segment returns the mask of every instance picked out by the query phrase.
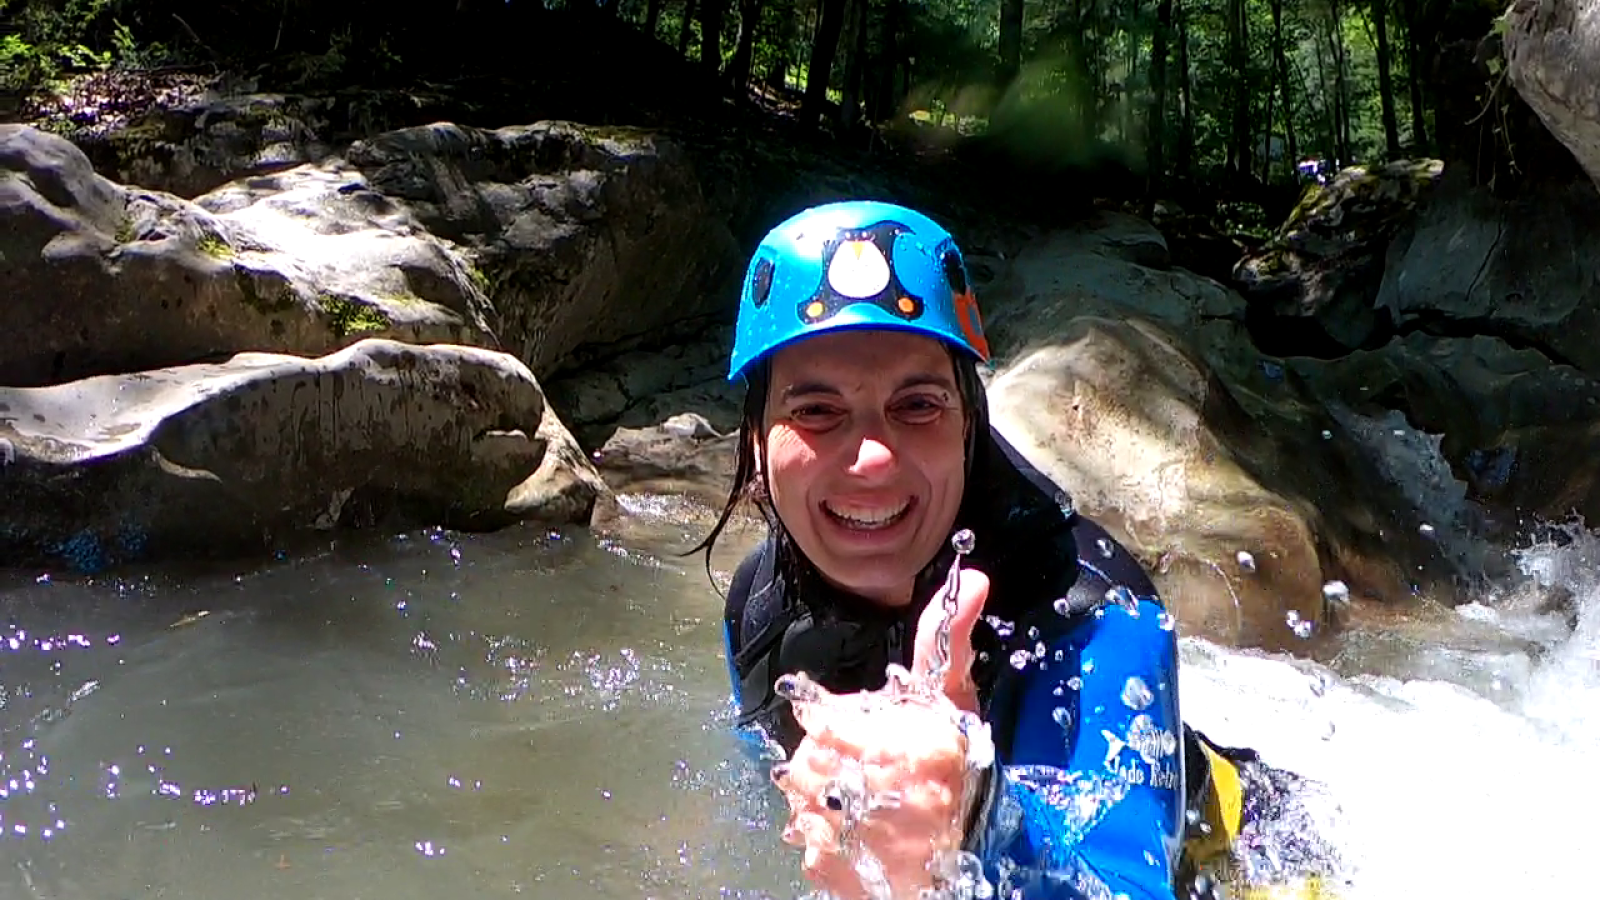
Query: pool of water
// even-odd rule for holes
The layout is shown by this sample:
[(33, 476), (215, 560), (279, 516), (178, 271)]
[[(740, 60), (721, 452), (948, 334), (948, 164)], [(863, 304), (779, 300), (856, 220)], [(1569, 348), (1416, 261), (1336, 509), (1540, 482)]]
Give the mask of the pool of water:
[(513, 532), (468, 538), (437, 532), (374, 540), (247, 571), (189, 571), (93, 580), (42, 577), (6, 584), (0, 597), (0, 898), (374, 898), (500, 897), (682, 898), (796, 893), (792, 858), (766, 830), (764, 775), (743, 759), (725, 725), (727, 671), (720, 653), (720, 606), (701, 561), (667, 556), (693, 534), (664, 521), (626, 546), (574, 533)]
[[(92, 580), (45, 572), (0, 582), (0, 898), (63, 900), (335, 898), (343, 900), (521, 896), (621, 900), (798, 896), (795, 853), (780, 844), (765, 772), (746, 759), (727, 729), (727, 667), (721, 653), (720, 603), (700, 559), (673, 556), (702, 534), (703, 513), (662, 500), (629, 499), (640, 518), (621, 538), (525, 530), (469, 537), (439, 532), (369, 538), (249, 569), (173, 568)], [(1570, 616), (1539, 613), (1509, 594), (1430, 619), (1354, 629), (1330, 664), (1240, 652), (1185, 638), (1185, 716), (1226, 743), (1245, 744), (1324, 783), (1308, 807), (1342, 850), (1353, 898), (1590, 898), (1583, 817), (1600, 799), (1587, 768), (1600, 749), (1600, 586), (1593, 538), (1524, 556), (1521, 596), (1561, 586), (1574, 596)], [(756, 535), (748, 529), (729, 538), (713, 565), (722, 578)]]

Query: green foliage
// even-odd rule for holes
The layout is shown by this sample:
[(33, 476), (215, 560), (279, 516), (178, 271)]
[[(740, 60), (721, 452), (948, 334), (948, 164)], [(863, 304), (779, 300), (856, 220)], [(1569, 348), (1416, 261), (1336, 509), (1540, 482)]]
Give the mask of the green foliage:
[(118, 16), (123, 0), (0, 0), (0, 18), (10, 23), (9, 32), (0, 38), (0, 89), (18, 91), (50, 86), (71, 73), (103, 71), (111, 68), (140, 69), (163, 63), (171, 55), (162, 43), (139, 43), (129, 25)]
[[(1503, 28), (1505, 0), (1170, 0), (1163, 120), (1152, 122), (1160, 0), (1023, 0), (1020, 59), (1014, 71), (999, 58), (1005, 0), (845, 0), (845, 22), (831, 71), (814, 75), (808, 69), (825, 0), (761, 0), (753, 27), (749, 79), (770, 98), (791, 107), (812, 77), (826, 77), (830, 102), (855, 101), (874, 124), (905, 126), (899, 131), (947, 141), (979, 135), (1030, 162), (1064, 166), (1105, 157), (1107, 145), (1130, 164), (1160, 140), (1168, 177), (1217, 180), (1223, 166), (1234, 164), (1256, 179), (1292, 185), (1300, 158), (1376, 163), (1386, 156), (1374, 3), (1384, 3), (1392, 99), (1403, 154), (1436, 153), (1440, 129), (1464, 129), (1473, 115), (1441, 102), (1440, 56)], [(705, 9), (719, 0), (634, 0), (598, 11), (594, 0), (471, 0), (414, 9), (370, 0), (239, 0), (221, 5), (187, 0), (0, 0), (0, 16), (9, 26), (0, 41), (0, 90), (54, 88), (66, 75), (199, 61), (255, 76), (265, 90), (307, 92), (405, 82), (399, 89), (478, 77), (485, 90), (555, 96), (580, 88), (607, 67), (640, 67), (639, 91), (670, 82), (655, 58), (630, 63), (639, 45), (615, 42), (591, 50), (592, 62), (550, 66), (518, 83), (531, 59), (565, 59), (565, 47), (548, 46), (540, 18), (559, 8), (640, 28), (653, 5), (653, 40), (698, 62)], [(736, 55), (746, 2), (720, 0), (725, 12), (719, 58), (725, 68)], [(343, 109), (354, 132), (394, 126), (384, 109)], [(1459, 86), (1469, 100), (1488, 83)], [(1243, 213), (1228, 213), (1243, 228), (1255, 228)], [(1288, 68), (1287, 84), (1280, 84), (1279, 53)], [(861, 83), (846, 86), (846, 72), (860, 73)], [(1499, 103), (1486, 121), (1505, 116)], [(1412, 113), (1413, 93), (1425, 107)]]
[(336, 339), (342, 339), (351, 335), (384, 330), (393, 326), (391, 320), (379, 309), (350, 299), (329, 294), (323, 294), (317, 299)]

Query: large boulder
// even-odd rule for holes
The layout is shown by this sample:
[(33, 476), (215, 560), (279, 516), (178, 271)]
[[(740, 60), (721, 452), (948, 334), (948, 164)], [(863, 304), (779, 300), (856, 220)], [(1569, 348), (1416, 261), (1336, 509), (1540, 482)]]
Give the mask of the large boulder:
[(599, 447), (608, 441), (614, 429), (647, 429), (686, 409), (706, 418), (710, 426), (725, 432), (737, 428), (743, 390), (727, 381), (728, 356), (732, 341), (731, 328), (712, 329), (706, 339), (671, 345), (660, 350), (627, 352), (544, 382), (549, 397), (562, 411), (563, 420), (585, 446)]
[(728, 498), (736, 463), (737, 447), (736, 431), (720, 432), (705, 417), (695, 413), (681, 413), (669, 417), (658, 424), (640, 428), (618, 427), (594, 457), (595, 465), (608, 485), (617, 493), (673, 494), (686, 496), (712, 508), (720, 508)]
[(504, 353), (455, 345), (418, 346), (373, 338), (318, 359), (267, 353), (241, 353), (224, 362), (94, 377), (48, 387), (0, 388), (0, 559), (65, 563), (87, 570), (135, 557), (260, 551), (293, 539), (296, 533), (354, 523), (494, 528), (525, 518), (586, 522), (605, 486), (556, 417), (527, 366)]
[(1309, 346), (1332, 352), (1357, 348), (1367, 342), (1381, 322), (1372, 310), (1384, 272), (1384, 255), (1395, 233), (1410, 221), (1415, 208), (1429, 193), (1444, 169), (1440, 160), (1400, 160), (1373, 166), (1351, 166), (1339, 172), (1327, 185), (1308, 185), (1299, 203), (1266, 246), (1238, 262), (1233, 277), (1249, 302), (1260, 334), (1271, 352)]
[(62, 138), (26, 126), (0, 125), (0, 276), (7, 286), (7, 326), (0, 335), (0, 385), (37, 386), (93, 376), (220, 359), (245, 350), (321, 355), (366, 337), (389, 337), (417, 342), (491, 344), (485, 296), (462, 256), (425, 231), (407, 210), (370, 189), (360, 172), (343, 166), (306, 166), (234, 184), (192, 203), (165, 193), (129, 190), (96, 174), (82, 152)]
[(491, 289), (496, 312), (495, 329), (505, 346), (543, 377), (559, 367), (580, 365), (586, 358), (573, 352), (598, 347), (611, 356), (631, 342), (660, 344), (673, 335), (692, 336), (711, 319), (724, 319), (742, 267), (742, 252), (729, 227), (726, 215), (705, 190), (687, 152), (669, 139), (641, 130), (546, 122), (489, 131), (444, 123), (389, 132), (352, 145), (345, 154), (385, 196), (405, 205), (430, 232), (471, 250)]
[(987, 337), (997, 352), (1028, 345), (1032, 341), (1049, 338), (1059, 325), (1073, 316), (1133, 314), (1181, 328), (1216, 319), (1243, 320), (1245, 305), (1237, 293), (1215, 282), (1171, 265), (1168, 248), (1162, 234), (1143, 219), (1112, 211), (1101, 211), (1074, 227), (1044, 234), (1023, 246), (980, 295)]
[(1600, 307), (1593, 298), (1600, 281), (1600, 194), (1587, 182), (1530, 186), (1514, 199), (1501, 199), (1467, 186), (1464, 178), (1450, 178), (1390, 246), (1382, 283), (1374, 302), (1398, 327), (1431, 329), (1450, 334), (1490, 333), (1539, 349), (1548, 358), (1600, 376)]
[(1324, 586), (1338, 579), (1363, 596), (1391, 599), (1408, 594), (1407, 539), (1398, 524), (1406, 519), (1388, 504), (1338, 496), (1352, 483), (1378, 484), (1378, 473), (1322, 435), (1331, 421), (1321, 410), (1286, 397), (1248, 409), (1180, 338), (1149, 321), (1080, 317), (1058, 325), (1048, 341), (1038, 341), (1007, 359), (989, 387), (994, 424), (1021, 452), (1067, 490), (1077, 507), (1107, 525), (1149, 569), (1186, 631), (1237, 644), (1275, 648), (1293, 646), (1337, 613), (1342, 593)]
[[(1535, 349), (1515, 346), (1495, 336), (1439, 337), (1416, 331), (1375, 350), (1359, 352), (1337, 361), (1291, 360), (1288, 364), (1320, 398), (1373, 420), (1394, 419), (1396, 431), (1410, 427), (1436, 437), (1439, 458), (1446, 461), (1455, 484), (1416, 500), (1434, 511), (1439, 539), (1447, 543), (1473, 533), (1511, 542), (1534, 519), (1560, 520), (1575, 512), (1591, 521), (1600, 520), (1600, 482), (1588, 467), (1571, 463), (1588, 458), (1600, 428), (1600, 380), (1568, 365), (1557, 364)], [(1405, 478), (1407, 489), (1427, 489), (1427, 478)]]
[(1507, 11), (1503, 45), (1511, 83), (1557, 139), (1568, 148), (1593, 181), (1600, 185), (1600, 2), (1592, 0), (1526, 0), (1512, 4)]

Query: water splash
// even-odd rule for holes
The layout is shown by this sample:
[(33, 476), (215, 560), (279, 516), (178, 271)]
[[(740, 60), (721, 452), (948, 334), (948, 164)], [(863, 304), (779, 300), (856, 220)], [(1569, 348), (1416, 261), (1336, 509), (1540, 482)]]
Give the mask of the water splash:
[[(884, 864), (858, 836), (862, 826), (878, 812), (899, 807), (902, 797), (895, 791), (873, 791), (860, 760), (840, 759), (839, 773), (824, 787), (818, 805), (835, 818), (836, 847), (813, 848), (813, 836), (805, 835), (809, 852), (834, 852), (851, 864), (871, 900), (982, 900), (992, 895), (992, 887), (984, 877), (980, 860), (959, 848), (964, 813), (981, 788), (981, 773), (993, 766), (995, 751), (988, 724), (975, 714), (957, 708), (944, 692), (944, 681), (951, 662), (951, 624), (957, 609), (963, 559), (974, 550), (975, 538), (970, 530), (960, 530), (951, 539), (955, 556), (943, 587), (934, 600), (941, 608), (931, 659), (923, 671), (913, 672), (893, 663), (888, 667), (886, 687), (850, 696), (867, 713), (893, 705), (915, 705), (947, 719), (957, 732), (965, 757), (965, 773), (946, 833), (930, 837), (932, 853), (927, 868), (930, 886), (917, 886), (917, 897), (897, 897)], [(844, 701), (802, 672), (781, 675), (774, 689), (794, 706), (798, 718), (805, 723), (809, 708)], [(791, 765), (782, 762), (772, 768), (771, 779), (797, 803), (805, 800), (792, 794)]]

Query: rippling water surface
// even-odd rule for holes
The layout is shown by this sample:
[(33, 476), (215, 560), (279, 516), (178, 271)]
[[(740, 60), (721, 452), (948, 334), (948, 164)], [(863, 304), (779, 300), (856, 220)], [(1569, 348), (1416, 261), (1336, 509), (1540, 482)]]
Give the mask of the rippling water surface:
[[(699, 536), (680, 508), (634, 500), (650, 517), (622, 542), (526, 530), (473, 538), (434, 532), (375, 539), (248, 570), (166, 570), (105, 580), (15, 576), (0, 585), (0, 898), (67, 900), (174, 898), (397, 900), (440, 897), (795, 898), (794, 854), (778, 844), (764, 774), (746, 761), (726, 729), (727, 669), (721, 654), (720, 603), (699, 560), (671, 556)], [(1353, 631), (1331, 668), (1184, 641), (1185, 715), (1226, 743), (1247, 744), (1325, 784), (1307, 808), (1341, 848), (1353, 898), (1591, 898), (1583, 817), (1600, 803), (1590, 769), (1600, 750), (1600, 544), (1582, 533), (1572, 543), (1523, 555), (1523, 582), (1460, 611)], [(727, 570), (754, 535), (740, 534), (716, 562)], [(1562, 611), (1540, 606), (1555, 589), (1573, 596)]]
[(586, 535), (525, 532), (467, 538), (437, 532), (398, 537), (244, 572), (174, 573), (100, 581), (40, 577), (4, 586), (0, 604), (0, 898), (418, 898), (519, 895), (602, 898), (756, 896), (765, 888), (792, 897), (791, 861), (763, 831), (762, 775), (744, 761), (722, 723), (728, 676), (720, 652), (720, 605), (700, 561), (659, 552), (684, 547), (684, 533), (665, 527), (625, 548)]

